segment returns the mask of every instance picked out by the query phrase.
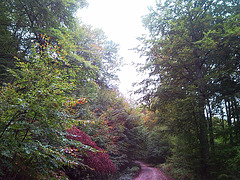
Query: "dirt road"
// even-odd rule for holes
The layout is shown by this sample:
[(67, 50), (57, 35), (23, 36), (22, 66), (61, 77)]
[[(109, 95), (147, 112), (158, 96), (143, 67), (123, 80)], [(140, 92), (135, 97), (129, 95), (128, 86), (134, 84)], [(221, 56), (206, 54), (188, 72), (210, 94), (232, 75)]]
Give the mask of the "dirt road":
[(139, 174), (136, 178), (133, 179), (136, 180), (173, 180), (169, 178), (162, 172), (162, 171), (156, 168), (152, 167), (150, 167), (146, 164), (142, 162), (137, 161), (136, 163), (140, 164), (141, 166), (141, 170)]

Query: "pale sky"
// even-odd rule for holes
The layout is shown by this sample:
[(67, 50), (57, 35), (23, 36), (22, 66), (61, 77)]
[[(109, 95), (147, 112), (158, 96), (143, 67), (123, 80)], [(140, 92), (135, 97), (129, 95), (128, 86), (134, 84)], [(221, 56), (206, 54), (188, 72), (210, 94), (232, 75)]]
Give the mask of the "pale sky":
[(142, 58), (140, 59), (138, 54), (133, 51), (128, 49), (134, 48), (141, 43), (135, 38), (143, 36), (141, 34), (146, 34), (147, 30), (142, 26), (142, 21), (141, 17), (149, 13), (148, 7), (156, 5), (156, 0), (88, 0), (89, 5), (88, 8), (82, 9), (79, 11), (78, 15), (85, 24), (93, 25), (93, 28), (98, 28), (102, 29), (105, 33), (109, 40), (111, 40), (120, 45), (119, 56), (124, 58), (124, 64), (127, 64), (121, 70), (118, 74), (120, 80), (119, 89), (122, 94), (129, 99), (132, 89), (133, 91), (132, 83), (137, 81), (142, 78), (137, 74), (134, 66), (130, 65), (134, 62), (136, 63), (146, 61)]

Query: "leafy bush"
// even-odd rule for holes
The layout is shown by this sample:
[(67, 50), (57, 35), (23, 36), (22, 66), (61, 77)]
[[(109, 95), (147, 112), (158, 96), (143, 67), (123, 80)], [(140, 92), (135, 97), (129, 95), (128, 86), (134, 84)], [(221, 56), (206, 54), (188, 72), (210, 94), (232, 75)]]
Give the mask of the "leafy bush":
[(147, 159), (150, 163), (154, 163), (158, 164), (159, 163), (163, 163), (166, 161), (167, 157), (171, 155), (170, 146), (170, 145), (167, 141), (163, 136), (163, 132), (160, 130), (162, 129), (154, 128), (153, 129), (149, 134), (147, 138), (147, 152), (148, 154)]
[(194, 180), (196, 179), (191, 171), (188, 170), (183, 167), (184, 168), (178, 167), (174, 167), (172, 163), (168, 162), (165, 163), (160, 165), (160, 167), (165, 173), (170, 175), (170, 176), (174, 177), (175, 180)]
[(127, 168), (123, 171), (121, 173), (120, 178), (119, 176), (118, 180), (131, 180), (135, 177), (136, 177), (139, 172), (141, 168), (139, 164), (133, 163), (131, 164), (130, 164), (128, 168)]
[[(72, 128), (67, 130), (68, 134), (69, 133), (66, 138), (78, 141), (84, 144), (93, 148), (95, 152), (91, 151), (87, 151), (83, 156), (83, 154), (79, 154), (75, 151), (74, 156), (76, 156), (80, 159), (82, 159), (82, 162), (88, 166), (91, 173), (96, 175), (97, 176), (104, 176), (109, 174), (113, 174), (116, 170), (116, 168), (109, 158), (109, 156), (106, 151), (105, 151), (97, 146), (95, 142), (92, 141), (90, 137), (76, 127), (72, 127)], [(73, 170), (68, 171), (68, 175), (72, 177), (77, 178), (75, 175), (78, 174), (82, 177), (88, 175), (85, 173), (89, 171), (83, 171), (82, 167), (78, 167), (80, 168), (71, 169)], [(73, 147), (70, 149), (72, 150), (75, 148)], [(96, 173), (92, 172), (96, 170)], [(75, 174), (74, 176), (73, 173)]]

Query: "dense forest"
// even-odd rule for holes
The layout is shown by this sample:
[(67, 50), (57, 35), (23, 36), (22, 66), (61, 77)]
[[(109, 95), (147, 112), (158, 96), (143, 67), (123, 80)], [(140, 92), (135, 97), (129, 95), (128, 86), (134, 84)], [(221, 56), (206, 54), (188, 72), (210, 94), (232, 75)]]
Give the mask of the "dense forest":
[(117, 87), (118, 79), (116, 73), (121, 66), (122, 60), (118, 53), (119, 45), (108, 39), (102, 30), (96, 29), (82, 22), (76, 16), (76, 12), (89, 4), (84, 0), (1, 0), (0, 7), (0, 180), (57, 179), (83, 180), (92, 179), (100, 180), (131, 179), (139, 172), (139, 167), (134, 160), (141, 160), (161, 169), (174, 179), (185, 180), (240, 179), (240, 65), (240, 1), (234, 0), (167, 0), (163, 3), (157, 2), (142, 19), (144, 25), (149, 31), (149, 35), (139, 37), (139, 46), (135, 48), (139, 55), (146, 58), (146, 63), (139, 66), (139, 71), (149, 74), (147, 78), (137, 83), (139, 89), (135, 93), (142, 96), (138, 101), (138, 106), (134, 105), (122, 96)]

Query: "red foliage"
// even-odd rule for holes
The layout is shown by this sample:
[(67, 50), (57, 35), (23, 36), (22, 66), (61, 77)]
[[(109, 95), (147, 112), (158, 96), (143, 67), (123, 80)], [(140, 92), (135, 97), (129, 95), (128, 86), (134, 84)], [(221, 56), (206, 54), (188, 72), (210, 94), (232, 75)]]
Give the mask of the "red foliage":
[(102, 174), (106, 174), (113, 173), (116, 171), (116, 167), (115, 166), (109, 158), (109, 155), (102, 149), (97, 146), (95, 142), (92, 141), (90, 137), (76, 127), (71, 128), (73, 129), (69, 129), (66, 131), (70, 134), (66, 137), (70, 139), (76, 140), (84, 144), (92, 147), (101, 152), (95, 152), (89, 151), (85, 152), (88, 154), (82, 159), (84, 159), (84, 163), (95, 170), (97, 172)]

